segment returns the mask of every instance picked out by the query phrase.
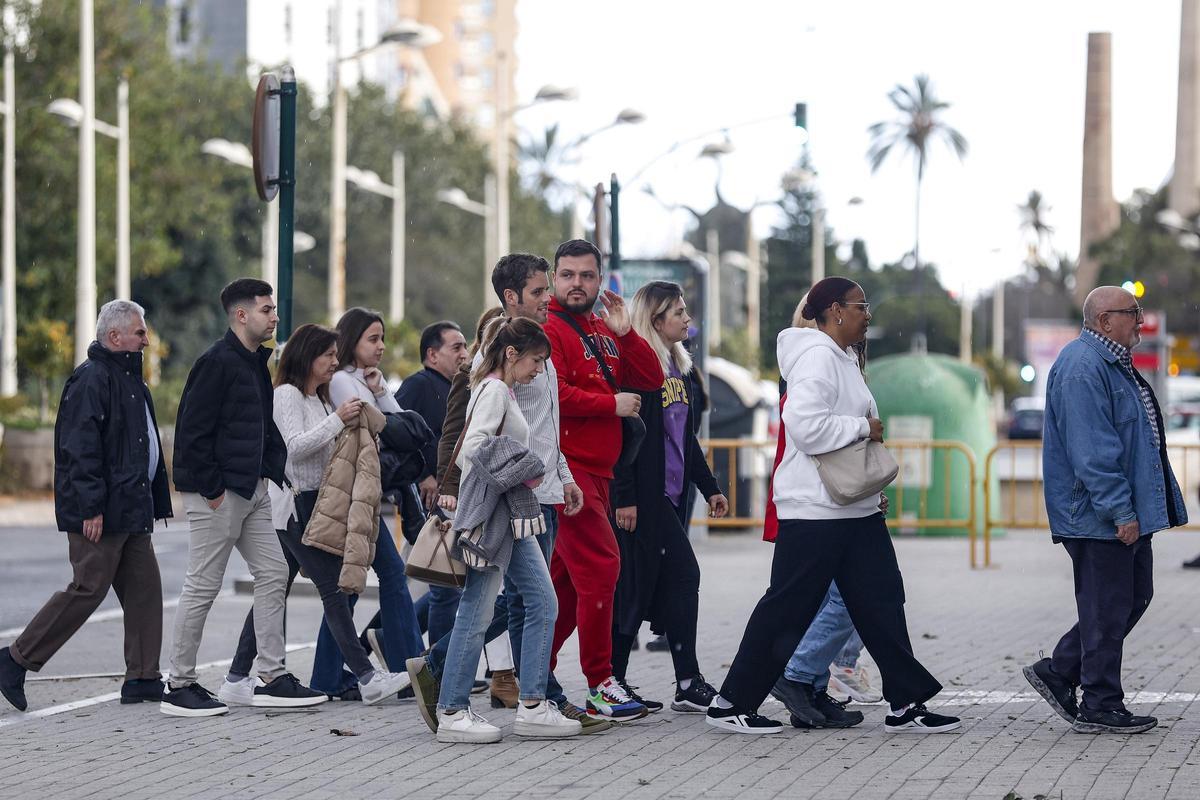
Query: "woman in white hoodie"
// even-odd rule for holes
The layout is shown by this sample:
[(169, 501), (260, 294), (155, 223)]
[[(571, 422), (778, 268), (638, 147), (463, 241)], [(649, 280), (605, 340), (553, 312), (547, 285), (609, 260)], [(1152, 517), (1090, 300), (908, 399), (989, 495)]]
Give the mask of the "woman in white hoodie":
[(789, 328), (778, 335), (777, 357), (789, 391), (782, 418), (787, 433), (784, 454), (774, 476), (773, 492), (780, 522), (769, 587), (752, 614), (737, 654), (719, 694), (708, 711), (707, 723), (730, 733), (778, 733), (783, 725), (757, 713), (813, 620), (831, 584), (835, 579), (858, 631), (882, 674), (884, 696), (892, 709), (884, 721), (887, 732), (941, 732), (959, 728), (959, 719), (929, 712), (923, 704), (941, 690), (941, 685), (913, 656), (905, 619), (903, 583), (890, 537), (877, 496), (843, 506), (833, 500), (819, 476), (812, 456), (833, 452), (867, 437), (882, 443), (884, 428), (874, 399), (865, 382), (853, 344), (864, 340), (871, 317), (863, 289), (846, 278), (830, 277), (812, 287), (802, 316), (817, 322), (817, 330)]

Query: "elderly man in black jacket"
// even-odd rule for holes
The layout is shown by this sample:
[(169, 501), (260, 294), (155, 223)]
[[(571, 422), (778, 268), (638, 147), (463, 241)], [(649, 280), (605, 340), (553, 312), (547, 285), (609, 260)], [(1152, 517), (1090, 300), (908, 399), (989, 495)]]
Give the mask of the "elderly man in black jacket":
[(148, 343), (143, 307), (126, 300), (115, 300), (102, 307), (98, 316), (96, 341), (89, 346), (87, 359), (77, 368), (64, 386), (55, 428), (55, 508), (58, 528), (67, 534), (73, 580), (65, 590), (54, 594), (11, 645), (0, 650), (0, 691), (19, 711), (27, 708), (24, 685), (26, 671), (39, 671), (97, 609), (112, 586), (124, 611), (126, 679), (121, 689), (121, 703), (158, 701), (163, 693), (159, 664), (162, 635), (162, 590), (159, 569), (150, 538), (155, 520), (172, 516), (168, 481), (150, 393), (142, 379), (142, 350)]
[(284, 667), (284, 608), (288, 568), (273, 526), (267, 480), (283, 486), (286, 446), (273, 420), (273, 392), (267, 364), (271, 351), (261, 344), (273, 337), (278, 319), (271, 286), (261, 280), (244, 278), (231, 282), (220, 294), (230, 329), (195, 362), (185, 384), (177, 417), (174, 456), (174, 481), (183, 498), (189, 524), (189, 563), (175, 618), (168, 689), (159, 708), (165, 714), (184, 717), (210, 716), (227, 713), (228, 707), (198, 683), (197, 654), (207, 615), (221, 587), (230, 554), (236, 546), (254, 577), (254, 623), (258, 652), (258, 673), (263, 683), (253, 689), (251, 705), (270, 707), (309, 706), (325, 701), (326, 697), (303, 686)]

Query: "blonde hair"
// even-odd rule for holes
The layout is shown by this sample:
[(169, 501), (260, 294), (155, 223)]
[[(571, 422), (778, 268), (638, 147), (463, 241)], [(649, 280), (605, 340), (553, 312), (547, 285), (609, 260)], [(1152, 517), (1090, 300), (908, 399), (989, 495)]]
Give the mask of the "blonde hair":
[(677, 284), (665, 281), (653, 281), (639, 288), (633, 297), (631, 314), (633, 328), (651, 347), (658, 356), (664, 373), (668, 372), (672, 364), (681, 375), (690, 374), (692, 367), (692, 360), (690, 355), (680, 342), (667, 343), (653, 324), (664, 316), (676, 302), (683, 299), (682, 288)]
[(817, 328), (816, 320), (808, 320), (803, 317), (802, 312), (808, 300), (807, 292), (801, 299), (796, 307), (792, 316), (791, 327), (796, 328)]

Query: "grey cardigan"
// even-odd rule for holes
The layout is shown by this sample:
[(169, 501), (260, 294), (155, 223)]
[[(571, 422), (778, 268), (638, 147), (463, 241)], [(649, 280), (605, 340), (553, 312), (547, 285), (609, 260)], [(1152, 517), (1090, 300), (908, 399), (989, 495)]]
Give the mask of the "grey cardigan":
[(456, 548), (465, 562), (478, 569), (494, 566), (506, 571), (510, 561), (514, 540), (543, 532), (544, 528), (540, 505), (534, 492), (525, 482), (544, 476), (545, 465), (537, 456), (509, 436), (501, 435), (488, 438), (470, 457), (473, 466), (461, 484), (454, 528), (458, 533)]

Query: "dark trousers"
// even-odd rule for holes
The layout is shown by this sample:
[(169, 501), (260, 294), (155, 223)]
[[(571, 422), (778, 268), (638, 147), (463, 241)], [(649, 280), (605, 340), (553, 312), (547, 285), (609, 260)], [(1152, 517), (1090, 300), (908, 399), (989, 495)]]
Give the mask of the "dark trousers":
[[(277, 531), (289, 569), (287, 588), (289, 593), (298, 572), (301, 568), (318, 591), (324, 607), (324, 617), (333, 638), (345, 656), (347, 664), (360, 680), (371, 675), (374, 670), (356, 632), (351, 611), (350, 596), (340, 591), (338, 583), (343, 560), (333, 554), (302, 544), (303, 531), (295, 520), (290, 520), (288, 531)], [(229, 674), (235, 677), (243, 677), (249, 675), (257, 650), (252, 607), (246, 617)]]
[[(676, 681), (692, 678), (700, 673), (696, 652), (700, 577), (700, 568), (684, 527), (675, 523), (675, 519), (664, 519), (651, 530), (643, 528), (652, 521), (647, 519), (640, 522), (638, 531), (632, 534), (621, 533), (617, 536), (654, 536), (658, 551), (655, 584), (649, 591), (636, 593), (638, 600), (649, 599), (649, 607), (637, 609), (638, 619), (651, 617), (666, 636), (673, 663)], [(636, 634), (620, 633), (621, 624), (614, 624), (612, 665), (614, 676), (624, 679)], [(644, 549), (634, 547), (623, 550), (622, 557), (643, 558)], [(664, 498), (665, 512), (677, 518), (682, 514)], [(636, 575), (638, 565), (622, 563), (622, 570), (633, 569)]]
[(37, 613), (9, 649), (15, 663), (35, 673), (70, 639), (100, 605), (112, 586), (123, 609), (126, 679), (160, 679), (159, 662), (162, 639), (163, 600), (160, 573), (149, 534), (119, 534), (105, 532), (95, 544), (76, 532), (67, 534), (73, 579), (66, 589), (55, 593)]
[(1072, 684), (1082, 686), (1082, 705), (1092, 711), (1124, 709), (1124, 695), (1121, 682), (1123, 642), (1148, 608), (1153, 595), (1153, 559), (1151, 538), (1145, 537), (1128, 546), (1116, 540), (1063, 539), (1062, 543), (1072, 560), (1078, 621), (1059, 641), (1052, 655), (1052, 671)]
[(824, 600), (832, 580), (836, 580), (852, 620), (880, 670), (883, 695), (893, 708), (924, 702), (940, 692), (941, 684), (914, 658), (905, 621), (903, 582), (887, 526), (881, 513), (866, 518), (827, 520), (781, 520), (772, 565), (770, 586), (753, 611), (736, 656), (720, 692), (722, 697), (742, 711), (756, 711), (784, 670)]

